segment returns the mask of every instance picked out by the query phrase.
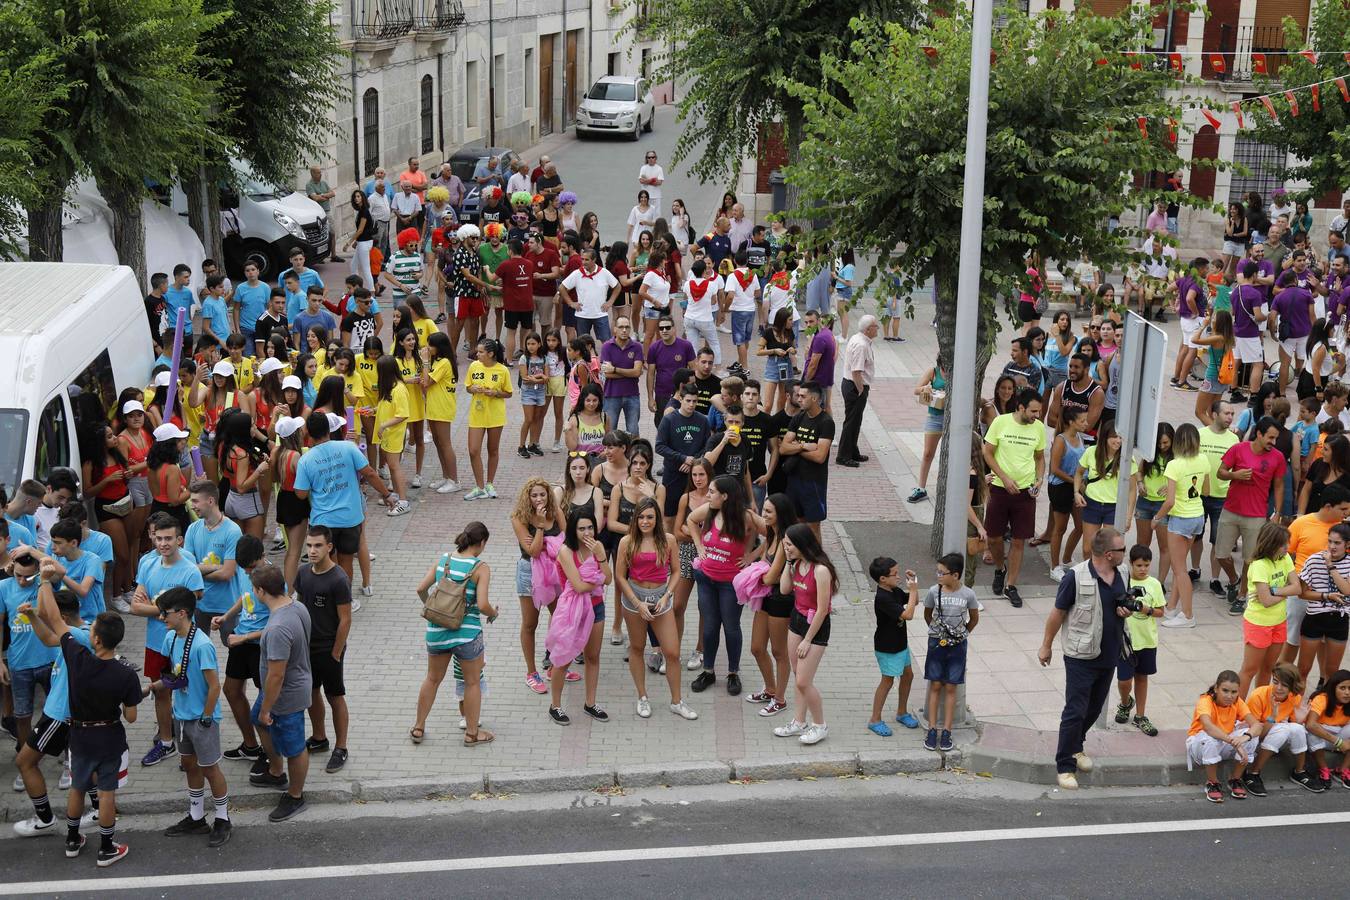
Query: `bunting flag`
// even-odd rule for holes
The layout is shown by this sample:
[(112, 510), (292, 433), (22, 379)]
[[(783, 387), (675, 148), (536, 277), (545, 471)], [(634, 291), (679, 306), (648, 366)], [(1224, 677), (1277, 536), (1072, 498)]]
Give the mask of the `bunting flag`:
[(1220, 130), (1221, 124), (1221, 120), (1217, 117), (1208, 109), (1202, 108), (1201, 113), (1216, 133)]
[(1345, 78), (1341, 77), (1342, 78), (1336, 78), (1335, 81), (1345, 102), (1350, 102), (1350, 89), (1347, 88), (1347, 84)]
[(1212, 70), (1217, 73), (1224, 73), (1226, 70), (1226, 64), (1223, 55), (1218, 53), (1214, 53), (1210, 55), (1210, 61)]
[(1297, 100), (1293, 92), (1291, 91), (1285, 91), (1284, 95), (1290, 106), (1292, 116), (1296, 118), (1299, 114), (1299, 108)]
[(1312, 105), (1315, 112), (1321, 112), (1320, 99), (1320, 85), (1312, 85), (1311, 89)]
[(1173, 52), (1169, 54), (1169, 63), (1173, 70), (1179, 75), (1183, 72), (1183, 60), (1181, 54)]
[(1272, 121), (1279, 121), (1273, 104), (1269, 96), (1263, 96), (1259, 98), (1271, 117)]
[(938, 54), (936, 47), (930, 46), (923, 46), (922, 49), (925, 55), (931, 59), (936, 59)]
[(1343, 54), (1344, 59), (1347, 64), (1350, 64), (1350, 51)]
[(1239, 130), (1245, 127), (1244, 119), (1241, 107), (1241, 103), (1238, 101), (1234, 101), (1231, 105), (1237, 119), (1237, 125)]
[(1096, 59), (1096, 65), (1101, 66), (1105, 66), (1109, 64), (1109, 60), (1104, 57)]
[[(1138, 58), (1138, 54), (1132, 52), (1128, 52), (1125, 54), (1129, 64), (1130, 68), (1134, 70), (1138, 70), (1142, 69), (1142, 63)], [(1346, 54), (1348, 58), (1350, 58), (1350, 54)]]
[(1254, 74), (1268, 75), (1266, 55), (1265, 53), (1252, 53), (1251, 58)]
[(1306, 49), (1299, 51), (1300, 55), (1316, 66), (1318, 58), (1317, 53), (1310, 49)]
[(1177, 120), (1169, 117), (1168, 121), (1169, 129), (1168, 139), (1169, 143), (1175, 146), (1177, 142)]
[(1137, 124), (1140, 132), (1144, 140), (1148, 139), (1147, 117), (1141, 116), (1137, 118)]

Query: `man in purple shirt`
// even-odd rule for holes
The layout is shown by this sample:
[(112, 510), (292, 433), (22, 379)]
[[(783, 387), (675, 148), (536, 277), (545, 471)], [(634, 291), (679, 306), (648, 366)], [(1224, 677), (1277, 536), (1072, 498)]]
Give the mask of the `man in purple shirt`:
[(601, 371), (605, 379), (604, 388), (604, 409), (611, 428), (618, 428), (619, 414), (623, 413), (626, 432), (634, 437), (639, 435), (640, 417), (639, 380), (644, 366), (642, 346), (631, 338), (632, 327), (629, 318), (622, 316), (616, 319), (613, 338), (603, 344), (600, 353)]
[(1322, 292), (1326, 298), (1325, 302), (1328, 325), (1335, 327), (1339, 323), (1344, 310), (1350, 303), (1350, 262), (1341, 256), (1331, 261), (1329, 274)]
[[(1292, 268), (1281, 274), (1276, 285), (1277, 292), (1272, 307), (1278, 322), (1275, 333), (1279, 341), (1280, 366), (1279, 383), (1282, 394), (1288, 383), (1295, 358), (1301, 368), (1306, 356), (1306, 345), (1314, 316), (1314, 301), (1312, 291), (1299, 285), (1298, 273)], [(1302, 255), (1306, 265), (1306, 254)], [(1295, 251), (1296, 255), (1303, 251)]]
[(1206, 291), (1201, 280), (1209, 265), (1209, 261), (1201, 256), (1193, 259), (1188, 270), (1175, 280), (1176, 306), (1181, 328), (1181, 346), (1178, 353), (1171, 386), (1183, 390), (1198, 390), (1189, 382), (1189, 373), (1198, 353), (1199, 345), (1193, 342), (1202, 325), (1206, 310)]
[(1261, 286), (1267, 303), (1273, 294), (1272, 288), (1275, 281), (1276, 267), (1273, 261), (1265, 258), (1265, 245), (1261, 243), (1253, 243), (1249, 251), (1251, 260), (1256, 262), (1259, 272), (1253, 281), (1256, 285)]
[(814, 334), (808, 348), (802, 381), (813, 381), (821, 386), (824, 399), (823, 406), (827, 411), (831, 410), (829, 400), (834, 382), (836, 350), (836, 342), (832, 331), (825, 326), (816, 310), (810, 309), (803, 316), (803, 323), (808, 333)]
[(657, 322), (659, 340), (652, 342), (646, 352), (646, 389), (648, 408), (654, 415), (654, 424), (659, 426), (671, 398), (675, 392), (674, 374), (681, 368), (688, 368), (696, 357), (692, 343), (676, 334), (672, 318), (664, 317)]
[(1242, 262), (1239, 268), (1238, 284), (1233, 288), (1231, 299), (1235, 341), (1234, 353), (1238, 363), (1250, 366), (1248, 384), (1251, 395), (1255, 396), (1262, 382), (1264, 367), (1262, 336), (1259, 323), (1265, 322), (1267, 318), (1265, 288), (1259, 284), (1259, 266), (1257, 261), (1249, 259)]

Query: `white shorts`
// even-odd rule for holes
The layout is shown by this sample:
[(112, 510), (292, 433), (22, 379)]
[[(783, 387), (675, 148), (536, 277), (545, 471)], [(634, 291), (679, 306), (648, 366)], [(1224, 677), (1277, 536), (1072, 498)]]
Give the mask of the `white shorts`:
[(1235, 241), (1224, 241), (1222, 245), (1222, 251), (1223, 255), (1240, 257), (1245, 253), (1246, 245)]
[(1306, 357), (1306, 352), (1307, 336), (1299, 338), (1290, 338), (1280, 342), (1280, 347), (1287, 356), (1300, 362), (1304, 361)]
[[(1330, 742), (1308, 731), (1307, 736), (1307, 745), (1309, 750), (1314, 751), (1322, 750), (1334, 744), (1334, 741)], [(1325, 730), (1343, 739), (1350, 738), (1350, 723), (1338, 727), (1330, 726), (1324, 726)]]
[(1235, 337), (1234, 355), (1239, 363), (1264, 363), (1263, 344), (1261, 337)]
[(1292, 753), (1297, 754), (1306, 752), (1308, 745), (1308, 735), (1303, 725), (1295, 722), (1272, 724), (1269, 731), (1263, 736), (1260, 742), (1260, 748), (1274, 753), (1286, 748)]
[[(1236, 759), (1236, 749), (1229, 743), (1214, 738), (1205, 732), (1188, 737), (1186, 742), (1188, 769), (1193, 765), (1215, 765), (1226, 760)], [(1241, 733), (1247, 738), (1243, 746), (1247, 762), (1254, 761), (1257, 745), (1257, 739), (1248, 735), (1244, 727), (1233, 734)]]
[(1181, 318), (1180, 323), (1181, 337), (1183, 346), (1194, 349), (1200, 349), (1200, 345), (1196, 344), (1194, 339), (1201, 327), (1203, 320), (1199, 318)]

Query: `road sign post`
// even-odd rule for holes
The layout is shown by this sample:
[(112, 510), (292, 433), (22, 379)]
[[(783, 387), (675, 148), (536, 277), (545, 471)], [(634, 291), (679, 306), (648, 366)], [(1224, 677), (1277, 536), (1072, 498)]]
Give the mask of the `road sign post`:
[(1151, 461), (1155, 449), (1161, 397), (1164, 385), (1168, 339), (1166, 333), (1133, 312), (1127, 312), (1121, 349), (1119, 398), (1115, 426), (1122, 439), (1120, 474), (1114, 524), (1118, 531), (1125, 535), (1130, 507), (1130, 460)]

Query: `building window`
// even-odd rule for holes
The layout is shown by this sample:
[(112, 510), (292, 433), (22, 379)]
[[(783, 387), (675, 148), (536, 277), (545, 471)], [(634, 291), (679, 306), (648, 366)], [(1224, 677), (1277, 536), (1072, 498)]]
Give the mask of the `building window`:
[(607, 75), (612, 76), (620, 75), (621, 56), (620, 52), (611, 52), (608, 54), (607, 69)]
[(1267, 200), (1275, 188), (1284, 186), (1278, 171), (1286, 162), (1285, 154), (1277, 148), (1239, 135), (1236, 139), (1233, 162), (1249, 170), (1249, 174), (1243, 175), (1234, 170), (1231, 177), (1229, 192), (1229, 202), (1242, 201), (1248, 193), (1255, 192)]
[(507, 88), (506, 83), (506, 63), (504, 54), (499, 54), (494, 57), (493, 114), (497, 119), (505, 115), (505, 96)]
[(465, 89), (466, 127), (471, 129), (479, 127), (480, 95), (478, 80), (478, 66), (477, 61), (468, 61), (465, 67)]
[(428, 74), (421, 79), (420, 86), (421, 153), (425, 154), (431, 152), (434, 146), (434, 115), (433, 110), (434, 92), (433, 77)]
[(643, 48), (641, 52), (639, 76), (645, 79), (649, 77), (650, 73), (649, 68), (651, 53), (650, 48)]
[(536, 89), (535, 57), (533, 48), (524, 50), (524, 96), (523, 105), (528, 108), (536, 106)]
[(372, 175), (379, 164), (380, 155), (379, 138), (379, 97), (377, 89), (371, 88), (363, 93), (362, 110), (362, 125), (364, 152), (363, 157), (363, 165), (364, 175)]

